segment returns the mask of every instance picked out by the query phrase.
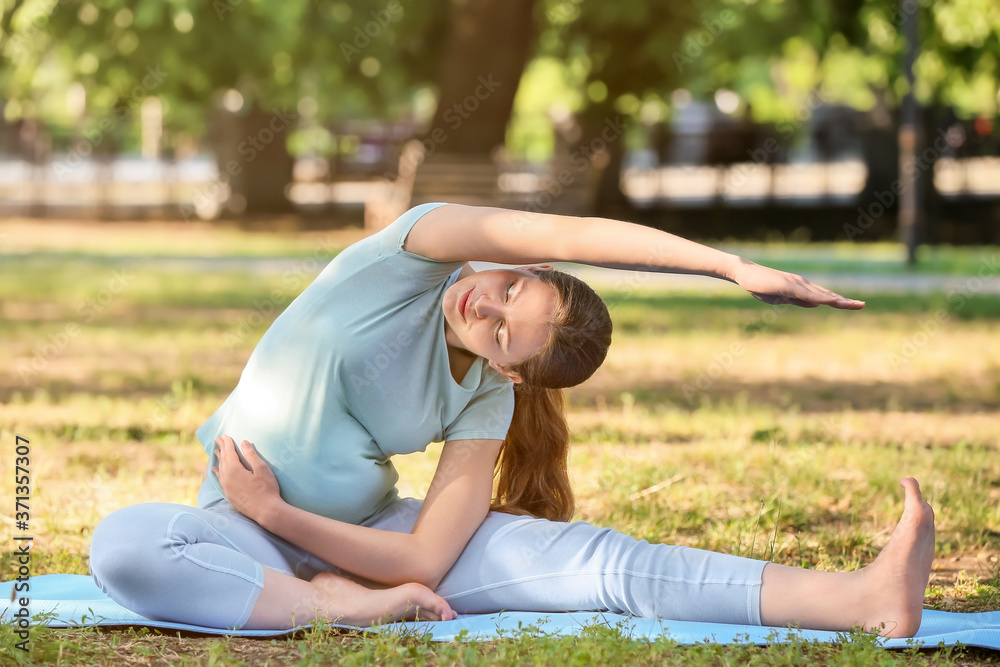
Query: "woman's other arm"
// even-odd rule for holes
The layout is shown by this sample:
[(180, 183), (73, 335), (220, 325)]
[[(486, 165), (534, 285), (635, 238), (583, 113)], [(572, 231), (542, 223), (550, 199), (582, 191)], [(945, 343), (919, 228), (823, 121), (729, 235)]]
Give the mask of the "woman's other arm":
[(769, 303), (789, 303), (806, 307), (815, 307), (823, 304), (839, 308), (860, 309), (865, 303), (840, 296), (797, 275), (775, 270), (669, 233), (633, 223), (597, 217), (579, 217), (451, 204), (438, 207), (424, 214), (407, 235), (403, 249), (434, 259), (445, 261), (487, 261), (508, 264), (533, 264), (554, 261), (574, 262), (609, 268), (711, 276), (737, 283), (757, 298)]
[(369, 580), (392, 586), (410, 582), (420, 583), (434, 590), (462, 552), (468, 541), (488, 514), (492, 498), (494, 465), (502, 440), (458, 440), (445, 443), (435, 474), (411, 534), (364, 527), (330, 519), (292, 506), (281, 500), (274, 476), (249, 442), (241, 449), (252, 469), (248, 471), (239, 459), (232, 439), (225, 435), (219, 441), (220, 446), (218, 475), (227, 497), (235, 508), (271, 532), (315, 554), (342, 569)]

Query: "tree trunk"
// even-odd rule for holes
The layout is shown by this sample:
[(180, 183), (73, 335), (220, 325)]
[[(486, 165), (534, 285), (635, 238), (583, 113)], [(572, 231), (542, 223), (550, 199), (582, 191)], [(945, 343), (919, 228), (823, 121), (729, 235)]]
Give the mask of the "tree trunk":
[(519, 81), (537, 40), (537, 30), (533, 15), (535, 0), (452, 0), (451, 27), (438, 77), (439, 101), (429, 133), (424, 138), (426, 148), (431, 141), (435, 152), (488, 155), (496, 148), (504, 144), (506, 131)]
[(590, 169), (597, 171), (591, 181), (596, 189), (591, 198), (593, 205), (592, 215), (625, 220), (634, 218), (637, 212), (621, 188), (621, 182), (625, 151), (626, 118), (615, 110), (609, 94), (608, 100), (600, 104), (594, 104), (585, 109), (581, 116), (582, 137), (580, 141), (582, 153), (592, 155)]
[(221, 183), (229, 184), (230, 196), (223, 209), (232, 214), (270, 214), (291, 212), (293, 207), (285, 192), (293, 177), (294, 160), (287, 150), (286, 141), (295, 119), (295, 113), (281, 110), (265, 110), (253, 105), (249, 112), (232, 113), (221, 109), (216, 111), (209, 134), (209, 140), (216, 158)]

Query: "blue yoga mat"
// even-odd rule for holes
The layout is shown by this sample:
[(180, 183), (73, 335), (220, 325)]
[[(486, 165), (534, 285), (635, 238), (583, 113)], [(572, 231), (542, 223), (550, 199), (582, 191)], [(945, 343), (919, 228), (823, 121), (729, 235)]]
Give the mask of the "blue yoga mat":
[[(465, 630), (465, 640), (491, 640), (531, 627), (547, 635), (576, 635), (585, 627), (599, 624), (619, 628), (623, 635), (638, 638), (668, 637), (681, 644), (712, 643), (766, 644), (795, 640), (830, 642), (843, 641), (844, 635), (832, 632), (638, 618), (604, 612), (540, 613), (535, 612), (504, 612), (495, 614), (461, 615), (454, 621), (391, 623), (370, 630), (431, 636), (434, 641), (452, 641)], [(55, 614), (44, 623), (51, 627), (110, 626), (136, 625), (222, 635), (267, 637), (285, 635), (302, 628), (287, 630), (231, 630), (152, 620), (131, 612), (104, 595), (90, 577), (82, 575), (52, 574), (29, 579), (29, 614)], [(915, 643), (930, 647), (956, 644), (1000, 650), (1000, 611), (977, 613), (955, 613), (925, 610), (921, 627), (915, 639), (888, 639), (879, 641), (885, 648), (907, 648)], [(10, 599), (15, 582), (0, 583), (0, 620), (9, 624), (21, 607)]]

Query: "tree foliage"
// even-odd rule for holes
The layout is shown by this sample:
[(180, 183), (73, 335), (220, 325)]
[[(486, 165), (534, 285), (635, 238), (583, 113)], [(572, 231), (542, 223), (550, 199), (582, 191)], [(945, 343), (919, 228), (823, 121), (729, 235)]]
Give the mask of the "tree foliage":
[[(154, 92), (166, 102), (168, 125), (196, 135), (203, 131), (207, 110), (229, 88), (262, 107), (290, 107), (309, 97), (317, 120), (373, 117), (394, 118), (417, 104), (431, 105), (457, 0), (354, 0), (334, 2), (295, 0), (111, 0), (76, 2), (52, 0), (6, 0), (2, 10), (0, 50), (8, 64), (0, 73), (6, 97), (15, 101), (6, 114), (35, 115), (50, 123), (71, 123), (65, 90), (75, 81), (87, 91), (87, 118), (96, 119), (111, 112), (154, 69), (166, 74)], [(755, 113), (767, 117), (787, 115), (804, 92), (823, 82), (838, 99), (862, 109), (876, 103), (875, 90), (883, 90), (891, 107), (906, 90), (900, 66), (902, 48), (900, 3), (890, 0), (802, 0), (712, 0), (706, 3), (635, 0), (537, 0), (534, 14), (540, 36), (533, 54), (562, 63), (583, 104), (604, 113), (612, 106), (636, 114), (643, 99), (663, 100), (680, 85), (704, 96), (721, 87), (731, 87), (753, 102)], [(1000, 6), (993, 0), (914, 0), (906, 6), (920, 17), (922, 53), (917, 65), (919, 99), (952, 104), (968, 115), (996, 113), (996, 70), (1000, 56)]]
[(107, 0), (81, 3), (29, 0), (5, 8), (3, 54), (13, 66), (0, 73), (8, 97), (28, 103), (48, 122), (66, 122), (64, 95), (69, 82), (79, 82), (87, 92), (87, 115), (98, 117), (108, 113), (153, 67), (167, 75), (154, 92), (168, 104), (168, 119), (182, 129), (196, 133), (204, 128), (205, 112), (224, 90), (233, 89), (264, 107), (296, 106), (303, 97), (312, 97), (318, 114), (325, 119), (355, 117), (376, 113), (391, 116), (410, 102), (414, 87), (433, 81), (447, 10), (446, 2), (420, 3), (409, 0), (357, 0), (329, 3), (300, 0)]
[[(733, 12), (736, 20), (722, 38), (715, 40), (692, 62), (688, 88), (703, 94), (721, 87), (733, 88), (756, 102), (754, 106), (768, 116), (788, 115), (807, 90), (822, 84), (835, 99), (861, 109), (871, 108), (882, 94), (887, 107), (896, 106), (907, 90), (902, 64), (905, 41), (902, 34), (903, 12), (916, 13), (919, 24), (921, 54), (915, 66), (917, 99), (926, 104), (940, 103), (953, 106), (966, 115), (994, 115), (997, 108), (997, 84), (995, 73), (1000, 55), (1000, 6), (993, 0), (908, 0), (902, 3), (892, 0), (850, 0), (834, 3), (816, 0), (791, 3), (778, 0), (715, 0), (702, 9), (702, 21), (711, 21), (725, 11)], [(784, 94), (786, 103), (777, 101)]]

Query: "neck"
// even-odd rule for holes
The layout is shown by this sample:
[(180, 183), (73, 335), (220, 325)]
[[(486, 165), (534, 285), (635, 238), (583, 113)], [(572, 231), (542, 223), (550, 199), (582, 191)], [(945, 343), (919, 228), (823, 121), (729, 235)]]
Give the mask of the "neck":
[(477, 358), (476, 355), (463, 348), (452, 347), (448, 345), (448, 353), (450, 370), (454, 379), (457, 383), (461, 383)]

